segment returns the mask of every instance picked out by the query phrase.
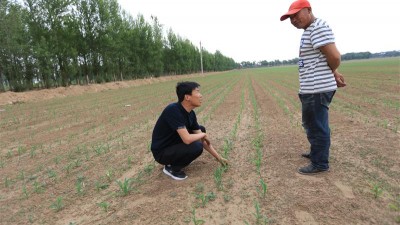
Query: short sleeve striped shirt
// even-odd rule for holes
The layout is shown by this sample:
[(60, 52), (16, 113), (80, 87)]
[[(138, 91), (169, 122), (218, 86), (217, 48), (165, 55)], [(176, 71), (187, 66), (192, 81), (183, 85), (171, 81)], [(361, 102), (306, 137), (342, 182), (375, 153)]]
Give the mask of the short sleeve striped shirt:
[(335, 42), (334, 34), (328, 24), (324, 21), (317, 18), (304, 32), (301, 39), (299, 57), (299, 75), (300, 87), (299, 94), (305, 94), (322, 93), (336, 90), (337, 88), (336, 82), (332, 71), (328, 65), (326, 57), (321, 52), (318, 48)]

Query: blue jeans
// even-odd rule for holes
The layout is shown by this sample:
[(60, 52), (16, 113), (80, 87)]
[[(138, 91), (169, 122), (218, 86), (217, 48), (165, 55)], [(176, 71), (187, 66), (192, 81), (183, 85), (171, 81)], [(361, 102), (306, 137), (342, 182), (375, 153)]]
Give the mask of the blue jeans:
[(329, 168), (329, 159), (330, 137), (329, 119), (328, 117), (329, 105), (331, 102), (336, 91), (331, 92), (311, 94), (299, 94), (299, 97), (302, 104), (302, 124), (306, 132), (308, 140), (310, 144), (310, 157), (311, 163), (314, 167), (325, 170)]

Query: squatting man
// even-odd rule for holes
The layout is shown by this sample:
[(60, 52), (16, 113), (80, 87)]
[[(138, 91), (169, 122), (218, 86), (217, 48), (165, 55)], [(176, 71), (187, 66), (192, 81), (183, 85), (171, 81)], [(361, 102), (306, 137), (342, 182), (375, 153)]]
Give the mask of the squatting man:
[(199, 83), (186, 81), (187, 82), (179, 82), (176, 87), (176, 93), (178, 98), (178, 102), (169, 104), (163, 111), (157, 121), (153, 130), (152, 137), (151, 150), (155, 160), (160, 164), (164, 165), (163, 172), (167, 175), (176, 180), (183, 180), (188, 177), (183, 170), (188, 165), (202, 154), (204, 148), (224, 166), (228, 164), (227, 160), (219, 155), (212, 145), (206, 132), (205, 127), (198, 124), (195, 112), (192, 110), (202, 105), (202, 96), (200, 92), (200, 87)]

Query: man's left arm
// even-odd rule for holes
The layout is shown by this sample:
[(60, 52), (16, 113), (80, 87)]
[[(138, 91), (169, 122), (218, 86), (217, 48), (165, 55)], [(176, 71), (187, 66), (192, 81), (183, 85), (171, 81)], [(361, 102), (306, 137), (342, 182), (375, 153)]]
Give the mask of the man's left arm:
[[(215, 150), (210, 141), (208, 138), (207, 134), (205, 137), (201, 139), (203, 144), (203, 147), (215, 158), (224, 166), (226, 166), (228, 164), (228, 160), (220, 156), (216, 150)], [(194, 130), (191, 132), (196, 133), (202, 133), (202, 131), (200, 130)]]
[(321, 46), (319, 49), (326, 58), (327, 60), (328, 65), (331, 69), (333, 73), (338, 87), (342, 87), (346, 86), (343, 75), (337, 70), (341, 62), (341, 55), (336, 46), (335, 43), (331, 43), (324, 46)]

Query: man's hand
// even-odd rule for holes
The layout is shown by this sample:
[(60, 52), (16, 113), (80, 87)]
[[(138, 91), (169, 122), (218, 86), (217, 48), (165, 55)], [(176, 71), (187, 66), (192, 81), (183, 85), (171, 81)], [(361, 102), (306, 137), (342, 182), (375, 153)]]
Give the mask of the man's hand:
[(344, 80), (344, 78), (342, 74), (336, 71), (335, 70), (334, 75), (335, 79), (338, 87), (345, 87), (346, 85), (346, 84)]
[(224, 165), (224, 167), (228, 165), (229, 164), (227, 159), (223, 158), (224, 157), (219, 157), (218, 160), (223, 167)]
[(202, 142), (206, 142), (207, 145), (211, 145), (211, 143), (207, 136), (207, 134), (203, 139), (202, 137)]

